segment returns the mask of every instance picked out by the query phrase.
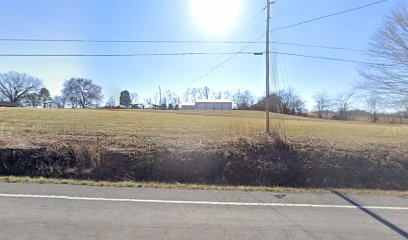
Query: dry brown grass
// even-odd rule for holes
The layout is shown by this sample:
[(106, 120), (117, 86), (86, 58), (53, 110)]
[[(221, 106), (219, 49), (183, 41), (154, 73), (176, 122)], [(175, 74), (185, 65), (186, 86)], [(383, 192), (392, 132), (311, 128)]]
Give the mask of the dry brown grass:
[[(217, 183), (225, 183), (225, 165), (230, 159), (226, 155), (237, 152), (234, 162), (239, 163), (241, 158), (248, 160), (256, 169), (266, 163), (270, 164), (279, 163), (280, 159), (272, 159), (267, 150), (276, 146), (262, 143), (262, 134), (264, 126), (264, 113), (245, 111), (147, 111), (141, 110), (125, 111), (121, 110), (27, 109), (18, 108), (10, 109), (2, 108), (0, 112), (0, 146), (23, 149), (37, 146), (45, 147), (54, 155), (62, 149), (74, 152), (77, 157), (66, 157), (77, 163), (86, 162), (79, 156), (87, 156), (94, 166), (90, 175), (85, 171), (76, 176), (90, 176), (102, 179), (122, 180), (147, 179), (170, 181)], [(311, 119), (299, 117), (273, 115), (272, 126), (281, 125), (280, 130), (284, 132), (293, 151), (288, 153), (296, 155), (296, 159), (302, 163), (300, 167), (305, 175), (306, 182), (300, 182), (305, 186), (326, 186), (393, 189), (407, 189), (408, 155), (408, 126)], [(24, 159), (24, 152), (18, 159), (33, 171), (31, 176), (45, 176), (37, 173), (37, 168), (55, 177), (72, 176), (68, 165), (55, 174), (55, 165), (45, 166), (54, 156), (38, 159), (34, 166)], [(264, 184), (271, 180), (275, 173), (268, 170), (261, 173), (267, 181), (254, 179), (255, 183)], [(232, 144), (243, 139), (251, 139), (246, 144), (238, 147)], [(3, 151), (8, 165), (13, 166), (13, 160), (7, 152)], [(263, 156), (253, 153), (259, 146)], [(24, 175), (20, 168), (16, 168), (17, 175)], [(276, 156), (291, 157), (279, 152)], [(153, 175), (145, 176), (147, 168)], [(132, 167), (131, 175), (126, 171)], [(108, 176), (112, 171), (117, 175)], [(258, 145), (254, 149), (251, 145)], [(60, 164), (56, 161), (52, 164)]]
[[(138, 148), (150, 145), (158, 145), (170, 148), (192, 148), (220, 144), (241, 137), (248, 137), (263, 131), (264, 125), (264, 114), (260, 112), (238, 111), (220, 112), (210, 111), (130, 111), (88, 110), (21, 109), (21, 108), (12, 109), (2, 108), (0, 112), (0, 140), (3, 145), (37, 145), (43, 143), (64, 141), (85, 142), (97, 142), (104, 145), (121, 148)], [(327, 143), (344, 144), (348, 146), (353, 146), (360, 144), (384, 144), (398, 146), (408, 146), (408, 126), (333, 121), (284, 116), (281, 121), (283, 125), (287, 136), (294, 141), (301, 139), (315, 139), (322, 140)], [(272, 126), (278, 121), (279, 116), (273, 115)]]

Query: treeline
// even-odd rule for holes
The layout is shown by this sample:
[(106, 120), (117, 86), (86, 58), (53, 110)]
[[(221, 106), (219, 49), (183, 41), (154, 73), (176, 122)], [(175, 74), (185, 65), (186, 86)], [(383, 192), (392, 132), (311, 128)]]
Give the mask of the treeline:
[[(269, 112), (337, 120), (344, 120), (392, 123), (408, 123), (408, 106), (404, 109), (396, 109), (391, 113), (383, 113), (391, 110), (383, 103), (385, 99), (362, 94), (358, 92), (346, 92), (335, 96), (331, 96), (324, 92), (313, 94), (313, 108), (309, 111), (306, 107), (306, 102), (293, 87), (269, 94)], [(49, 90), (44, 86), (41, 80), (24, 73), (14, 72), (0, 74), (0, 102), (8, 102), (28, 107), (59, 108), (99, 108), (103, 99), (102, 87), (95, 84), (92, 80), (80, 78), (72, 78), (64, 82), (61, 96), (51, 97)], [(103, 107), (108, 108), (130, 108), (135, 109), (152, 108), (166, 110), (177, 110), (181, 108), (182, 103), (193, 102), (206, 99), (230, 99), (233, 103), (233, 108), (237, 110), (245, 110), (264, 111), (266, 107), (266, 96), (257, 97), (248, 90), (224, 91), (213, 91), (208, 87), (201, 88), (187, 88), (182, 97), (169, 90), (156, 93), (153, 98), (145, 98), (140, 104), (137, 93), (131, 93), (127, 90), (123, 90), (117, 98), (119, 103), (117, 105), (114, 97), (110, 97)]]
[(57, 96), (51, 97), (49, 90), (45, 88), (41, 80), (24, 73), (14, 72), (13, 71), (4, 74), (0, 74), (0, 101), (14, 103), (22, 106), (50, 108), (64, 108), (68, 106), (72, 108), (87, 108), (96, 107), (103, 100), (102, 87), (93, 83), (92, 80), (80, 78), (72, 78), (64, 82), (61, 96)]

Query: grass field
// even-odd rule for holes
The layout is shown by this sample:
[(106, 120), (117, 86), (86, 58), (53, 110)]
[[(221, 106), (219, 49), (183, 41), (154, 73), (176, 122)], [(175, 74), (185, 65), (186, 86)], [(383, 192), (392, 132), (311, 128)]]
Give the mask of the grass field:
[[(3, 108), (0, 112), (0, 141), (1, 145), (39, 144), (48, 142), (74, 140), (99, 141), (113, 146), (124, 147), (140, 147), (153, 142), (168, 147), (192, 147), (205, 144), (216, 144), (232, 140), (239, 137), (249, 137), (264, 130), (264, 112), (237, 111), (133, 111), (81, 110), (12, 109)], [(273, 128), (280, 124), (290, 140), (303, 139), (317, 139), (327, 143), (345, 144), (352, 146), (363, 144), (381, 144), (399, 146), (408, 146), (408, 126), (374, 124), (311, 119), (297, 117), (273, 115), (271, 122)]]
[[(162, 164), (167, 161), (181, 161), (177, 167), (167, 165), (159, 169), (172, 168), (171, 173), (161, 174), (160, 179), (164, 178), (170, 181), (191, 181), (207, 182), (208, 174), (204, 176), (198, 172), (211, 169), (213, 175), (220, 175), (227, 162), (232, 162), (226, 157), (235, 154), (244, 159), (257, 158), (257, 168), (269, 160), (262, 156), (253, 155), (250, 151), (257, 151), (274, 159), (276, 154), (271, 157), (268, 148), (274, 149), (275, 145), (262, 145), (262, 151), (254, 150), (253, 146), (264, 130), (264, 113), (245, 111), (189, 111), (107, 110), (40, 109), (4, 108), (0, 110), (0, 146), (9, 149), (21, 149), (33, 147), (63, 146), (68, 145), (78, 149), (90, 149), (102, 147), (106, 150), (136, 154), (137, 161), (148, 159), (146, 151)], [(288, 116), (272, 115), (271, 125), (281, 130), (295, 150), (297, 158), (317, 171), (309, 174), (323, 175), (311, 185), (316, 185), (318, 181), (324, 181), (320, 186), (356, 187), (395, 186), (399, 189), (407, 189), (408, 157), (408, 126), (322, 120)], [(240, 149), (235, 149), (230, 146), (241, 138), (246, 138), (253, 142), (239, 145)], [(120, 180), (132, 179), (132, 177), (117, 177), (127, 174), (120, 172), (116, 177)], [(370, 183), (369, 177), (378, 173), (380, 178)], [(176, 176), (183, 167), (187, 169), (181, 178)], [(109, 166), (110, 171), (119, 171), (114, 163)], [(224, 177), (218, 177), (208, 182), (224, 181)], [(214, 164), (221, 162), (218, 170), (212, 169)], [(47, 172), (46, 176), (55, 176), (55, 165), (52, 173)], [(282, 156), (287, 157), (287, 153), (278, 153), (278, 161)], [(109, 157), (113, 162), (123, 157)], [(194, 177), (188, 171), (196, 168)], [(277, 169), (273, 167), (267, 174)], [(124, 168), (130, 168), (127, 162)], [(357, 181), (365, 181), (360, 185)], [(44, 173), (34, 175), (44, 176)], [(401, 179), (400, 174), (406, 174)], [(355, 179), (352, 184), (350, 178)]]

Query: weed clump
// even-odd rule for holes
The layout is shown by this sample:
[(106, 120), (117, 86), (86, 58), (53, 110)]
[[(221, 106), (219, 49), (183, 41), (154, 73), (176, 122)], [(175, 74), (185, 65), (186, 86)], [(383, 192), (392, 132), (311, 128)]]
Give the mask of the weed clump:
[(291, 147), (290, 143), (275, 134), (261, 136), (253, 139), (247, 139), (241, 138), (236, 141), (226, 155), (228, 161), (224, 169), (223, 176), (226, 183), (234, 185), (254, 185), (277, 186), (287, 186), (300, 187), (305, 185), (306, 181), (305, 173), (303, 167), (302, 160), (297, 152)]

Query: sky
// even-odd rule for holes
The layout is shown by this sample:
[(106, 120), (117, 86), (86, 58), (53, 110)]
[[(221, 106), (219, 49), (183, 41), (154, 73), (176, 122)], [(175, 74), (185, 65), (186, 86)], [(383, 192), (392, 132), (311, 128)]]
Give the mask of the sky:
[[(61, 39), (122, 40), (187, 40), (210, 41), (265, 41), (260, 36), (265, 33), (266, 11), (261, 10), (267, 5), (265, 0), (85, 0), (1, 0), (0, 5), (0, 38)], [(138, 93), (140, 101), (146, 98), (153, 98), (158, 89), (175, 91), (180, 97), (187, 87), (208, 87), (215, 92), (227, 90), (249, 90), (259, 97), (265, 93), (265, 56), (238, 55), (204, 77), (200, 77), (231, 56), (225, 55), (195, 56), (96, 57), (63, 57), (59, 58), (31, 57), (0, 57), (0, 73), (11, 71), (24, 72), (41, 79), (52, 95), (59, 95), (65, 80), (75, 77), (87, 78), (102, 86), (105, 101), (112, 96), (118, 101), (120, 90)], [(271, 41), (342, 47), (365, 50), (368, 42), (381, 25), (385, 17), (398, 4), (398, 0), (389, 1), (352, 12), (277, 31), (272, 32)], [(272, 66), (278, 73), (277, 82), (280, 86), (271, 85), (272, 90), (291, 86), (306, 100), (308, 109), (312, 107), (312, 95), (318, 91), (334, 95), (351, 89), (355, 81), (359, 79), (358, 64), (288, 56), (272, 55)], [(237, 52), (247, 44), (145, 43), (88, 43), (66, 42), (13, 42), (1, 41), (0, 54), (115, 54), (138, 53), (219, 52)], [(271, 29), (276, 28), (371, 3), (375, 0), (276, 0), (271, 7)], [(365, 61), (366, 57), (360, 52), (271, 44), (271, 51), (275, 51)], [(265, 44), (252, 44), (244, 51), (255, 52), (265, 52)]]

